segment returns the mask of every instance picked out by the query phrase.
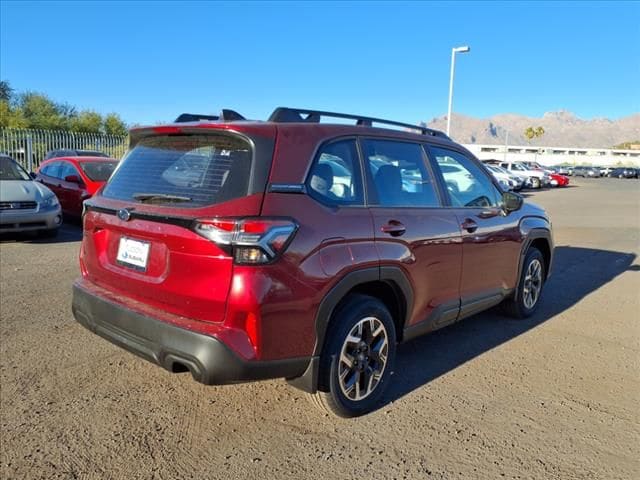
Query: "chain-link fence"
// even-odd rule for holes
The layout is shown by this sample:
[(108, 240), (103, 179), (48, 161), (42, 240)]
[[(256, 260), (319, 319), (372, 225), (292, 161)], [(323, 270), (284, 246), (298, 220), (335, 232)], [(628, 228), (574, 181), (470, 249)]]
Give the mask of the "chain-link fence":
[(1, 128), (0, 133), (0, 152), (8, 155), (16, 160), (28, 171), (34, 171), (43, 160), (47, 152), (54, 150), (66, 149), (73, 150), (95, 150), (103, 152), (116, 159), (120, 159), (127, 150), (129, 141), (127, 136), (121, 136), (78, 132)]

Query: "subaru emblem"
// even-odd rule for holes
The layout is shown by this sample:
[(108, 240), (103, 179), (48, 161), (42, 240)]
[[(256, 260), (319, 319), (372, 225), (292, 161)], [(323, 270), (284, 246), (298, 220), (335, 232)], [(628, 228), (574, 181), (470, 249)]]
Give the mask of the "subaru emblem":
[(118, 210), (117, 215), (120, 220), (125, 221), (125, 222), (130, 220), (131, 216), (131, 214), (129, 210), (125, 208)]

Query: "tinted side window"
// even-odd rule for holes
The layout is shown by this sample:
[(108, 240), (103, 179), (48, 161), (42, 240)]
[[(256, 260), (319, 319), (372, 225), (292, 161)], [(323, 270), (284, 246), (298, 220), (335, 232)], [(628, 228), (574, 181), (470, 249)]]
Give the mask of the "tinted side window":
[(59, 175), (61, 167), (61, 162), (54, 162), (48, 165), (47, 165), (44, 171), (44, 174), (50, 177), (57, 178), (59, 178)]
[[(362, 142), (365, 156), (365, 163), (371, 174), (379, 205), (386, 206), (401, 206), (434, 207), (441, 206), (438, 197), (432, 177), (425, 164), (422, 147), (416, 144), (397, 141), (368, 139)], [(375, 198), (370, 201), (375, 202)]]
[(341, 205), (363, 205), (362, 184), (359, 165), (359, 160), (355, 140), (341, 140), (326, 145), (321, 148), (308, 176), (307, 187), (311, 195), (326, 203)]
[(465, 156), (457, 152), (441, 148), (431, 147), (430, 151), (434, 156), (445, 182), (453, 206), (462, 207), (487, 207), (499, 205), (501, 196), (486, 173), (474, 162)]
[(67, 162), (61, 162), (62, 165), (58, 175), (58, 178), (63, 179), (67, 177), (67, 176), (74, 175), (79, 176), (77, 171), (73, 165)]

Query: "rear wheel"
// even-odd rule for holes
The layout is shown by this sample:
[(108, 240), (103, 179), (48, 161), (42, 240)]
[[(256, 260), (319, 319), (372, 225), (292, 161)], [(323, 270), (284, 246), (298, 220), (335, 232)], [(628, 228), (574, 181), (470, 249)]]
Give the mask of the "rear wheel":
[(532, 247), (527, 252), (518, 284), (514, 295), (503, 303), (503, 309), (507, 315), (516, 318), (526, 318), (532, 315), (536, 310), (538, 306), (545, 278), (545, 266), (543, 256), (539, 250)]
[(532, 188), (537, 189), (541, 188), (541, 180), (537, 177), (531, 177), (531, 182)]
[(392, 372), (396, 349), (396, 338), (395, 327), (391, 316), (385, 305), (375, 298), (363, 295), (354, 295), (337, 311), (330, 325), (327, 341), (320, 360), (319, 389), (317, 393), (311, 395), (312, 402), (323, 411), (342, 417), (353, 417), (365, 414), (376, 408), (385, 390)]

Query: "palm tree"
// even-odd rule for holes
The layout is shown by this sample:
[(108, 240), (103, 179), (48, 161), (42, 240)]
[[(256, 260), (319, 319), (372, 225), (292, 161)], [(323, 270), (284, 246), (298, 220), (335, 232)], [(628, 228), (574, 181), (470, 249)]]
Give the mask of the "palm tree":
[[(530, 126), (530, 127), (525, 128), (524, 135), (527, 139), (529, 144), (534, 138), (538, 138), (542, 137), (545, 133), (544, 127), (540, 126), (539, 126), (535, 128)], [(534, 161), (538, 160), (537, 159), (537, 150), (534, 156)]]

